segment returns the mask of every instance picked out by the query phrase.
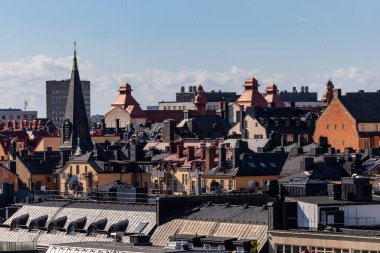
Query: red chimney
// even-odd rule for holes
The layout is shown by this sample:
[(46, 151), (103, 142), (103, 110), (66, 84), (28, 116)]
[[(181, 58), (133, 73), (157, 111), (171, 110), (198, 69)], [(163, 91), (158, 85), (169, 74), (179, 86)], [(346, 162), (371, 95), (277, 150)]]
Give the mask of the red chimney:
[(180, 158), (184, 156), (184, 146), (180, 145), (177, 145), (177, 154), (178, 158)]
[(187, 149), (187, 161), (191, 161), (194, 160), (195, 156), (195, 151), (194, 146), (188, 146)]
[(203, 141), (201, 142), (200, 143), (201, 155), (201, 159), (204, 160), (205, 159), (205, 155), (206, 145), (204, 141)]
[(7, 131), (8, 130), (12, 127), (12, 124), (10, 120), (8, 120), (6, 124)]

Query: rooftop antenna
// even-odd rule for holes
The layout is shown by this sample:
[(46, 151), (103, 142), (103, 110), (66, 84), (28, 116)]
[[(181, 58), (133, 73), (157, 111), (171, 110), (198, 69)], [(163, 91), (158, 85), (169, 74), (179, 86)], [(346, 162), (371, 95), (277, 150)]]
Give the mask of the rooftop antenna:
[(28, 101), (26, 100), (24, 100), (24, 111), (26, 111), (28, 105)]

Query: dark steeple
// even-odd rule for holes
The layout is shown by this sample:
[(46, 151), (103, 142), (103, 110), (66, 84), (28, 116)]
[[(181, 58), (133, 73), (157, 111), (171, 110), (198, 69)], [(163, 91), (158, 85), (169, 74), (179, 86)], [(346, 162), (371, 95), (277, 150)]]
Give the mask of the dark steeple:
[(92, 151), (93, 145), (91, 139), (89, 128), (89, 122), (87, 118), (79, 73), (77, 64), (76, 51), (76, 44), (74, 41), (74, 54), (72, 70), (71, 77), (69, 85), (69, 91), (66, 106), (65, 115), (61, 137), (61, 143), (60, 150), (72, 150), (76, 149), (78, 145), (81, 151)]

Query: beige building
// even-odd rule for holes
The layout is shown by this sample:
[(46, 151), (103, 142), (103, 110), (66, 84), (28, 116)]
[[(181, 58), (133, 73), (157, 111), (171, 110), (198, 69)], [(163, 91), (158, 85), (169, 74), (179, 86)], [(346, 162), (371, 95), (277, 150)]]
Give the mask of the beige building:
[(145, 124), (147, 119), (147, 118), (144, 112), (141, 108), (139, 104), (133, 97), (131, 94), (132, 90), (131, 85), (127, 83), (122, 83), (119, 88), (119, 94), (117, 98), (111, 105), (111, 106), (105, 115), (105, 119), (106, 127), (112, 128), (116, 126), (116, 119), (120, 119), (119, 120), (120, 127), (125, 127), (129, 124)]

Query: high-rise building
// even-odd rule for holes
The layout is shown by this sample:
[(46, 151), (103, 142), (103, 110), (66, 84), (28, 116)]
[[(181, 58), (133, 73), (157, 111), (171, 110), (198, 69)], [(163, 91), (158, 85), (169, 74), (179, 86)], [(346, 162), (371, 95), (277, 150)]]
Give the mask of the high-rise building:
[[(70, 80), (69, 79), (60, 81), (54, 80), (46, 81), (46, 112), (47, 118), (50, 118), (52, 120), (56, 127), (62, 127), (65, 111), (68, 93), (69, 91), (69, 84)], [(90, 81), (81, 81), (81, 85), (83, 94), (87, 118), (89, 121), (90, 117)]]
[(69, 83), (69, 88), (67, 97), (67, 101), (65, 105), (65, 113), (63, 119), (63, 123), (61, 135), (61, 142), (60, 149), (63, 151), (73, 151), (75, 148), (78, 152), (78, 147), (81, 152), (91, 151), (93, 147), (89, 129), (89, 118), (86, 114), (85, 104), (82, 89), (82, 84), (80, 80), (79, 72), (78, 68), (76, 55), (76, 51), (74, 51), (73, 63), (71, 77)]

